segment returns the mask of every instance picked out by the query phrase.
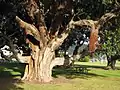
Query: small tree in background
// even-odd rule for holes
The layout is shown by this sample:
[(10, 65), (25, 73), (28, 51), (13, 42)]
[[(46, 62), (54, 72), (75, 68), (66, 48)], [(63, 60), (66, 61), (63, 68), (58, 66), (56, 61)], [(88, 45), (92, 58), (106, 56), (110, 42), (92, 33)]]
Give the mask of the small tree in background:
[(119, 20), (119, 17), (113, 20), (110, 21), (113, 22), (108, 24), (112, 24), (111, 27), (107, 27), (107, 24), (106, 26), (106, 30), (104, 32), (104, 36), (103, 34), (104, 40), (103, 38), (104, 42), (102, 46), (102, 53), (106, 54), (108, 62), (107, 67), (109, 67), (113, 69), (115, 69), (116, 60), (120, 59), (119, 58), (120, 54), (119, 50), (120, 52), (120, 43), (119, 38), (120, 40), (119, 36), (120, 32), (119, 22), (120, 24)]

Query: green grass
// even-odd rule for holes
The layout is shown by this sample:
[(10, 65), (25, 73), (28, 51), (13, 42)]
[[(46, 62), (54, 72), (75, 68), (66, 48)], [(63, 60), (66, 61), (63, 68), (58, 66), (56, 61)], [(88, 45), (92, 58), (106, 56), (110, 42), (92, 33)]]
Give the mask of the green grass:
[(75, 64), (83, 66), (88, 67), (89, 71), (90, 69), (89, 73), (94, 73), (92, 74), (100, 75), (106, 77), (120, 77), (120, 62), (117, 62), (116, 64), (116, 68), (119, 70), (104, 70), (107, 64), (108, 63), (93, 62), (95, 63), (89, 62), (76, 62)]
[(46, 84), (42, 85), (36, 84), (24, 84), (22, 87), (26, 90), (120, 90), (120, 86), (119, 88), (120, 83), (119, 81), (120, 79), (115, 79), (109, 78), (111, 79), (103, 78), (91, 78), (87, 79), (76, 79), (72, 80), (72, 82), (67, 83), (53, 84)]
[[(86, 74), (73, 72), (73, 69), (67, 69), (59, 68), (52, 70), (54, 71), (53, 74), (54, 78), (55, 78), (53, 82), (44, 84), (35, 83), (31, 83), (18, 81), (19, 78), (21, 78), (22, 73), (24, 69), (22, 66), (24, 65), (17, 65), (17, 67), (16, 68), (16, 64), (10, 65), (1, 65), (0, 68), (0, 90), (120, 90), (120, 70), (104, 70), (104, 69), (106, 65), (104, 62), (104, 64), (98, 63), (100, 62), (95, 63), (85, 62), (77, 62), (74, 64), (80, 65), (78, 66), (82, 67), (80, 66), (85, 67), (88, 69), (88, 73)], [(120, 67), (120, 63), (118, 62), (117, 61), (117, 65), (118, 69)]]
[[(106, 66), (108, 64), (106, 62), (100, 63), (102, 62), (75, 62), (75, 64), (82, 65), (97, 66)], [(116, 67), (120, 67), (120, 60), (119, 62), (117, 61), (116, 63)]]

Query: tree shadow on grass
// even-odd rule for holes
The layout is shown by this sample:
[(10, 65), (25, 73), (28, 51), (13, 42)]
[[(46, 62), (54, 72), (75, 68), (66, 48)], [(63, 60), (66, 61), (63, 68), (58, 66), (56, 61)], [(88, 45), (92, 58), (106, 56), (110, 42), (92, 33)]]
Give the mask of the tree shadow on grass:
[(53, 69), (53, 76), (54, 78), (58, 78), (59, 75), (63, 76), (68, 79), (72, 79), (77, 78), (87, 79), (93, 77), (105, 77), (107, 76), (101, 75), (100, 75), (88, 72), (93, 68), (99, 69), (97, 68), (105, 70), (103, 69), (106, 67), (102, 66), (95, 66), (81, 65), (75, 65), (75, 66), (71, 68), (70, 66), (70, 68), (58, 67)]
[(20, 85), (24, 83), (23, 82), (22, 83), (20, 79), (22, 75), (23, 74), (24, 68), (25, 65), (16, 63), (0, 63), (0, 90), (23, 90), (25, 89), (20, 86)]

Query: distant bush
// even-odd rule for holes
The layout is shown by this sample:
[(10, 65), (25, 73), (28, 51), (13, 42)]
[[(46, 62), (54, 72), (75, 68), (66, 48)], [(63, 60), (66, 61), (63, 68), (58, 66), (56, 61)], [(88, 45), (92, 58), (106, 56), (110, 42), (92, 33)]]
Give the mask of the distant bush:
[(90, 58), (89, 56), (85, 56), (85, 57), (80, 59), (79, 61), (82, 62), (89, 62)]

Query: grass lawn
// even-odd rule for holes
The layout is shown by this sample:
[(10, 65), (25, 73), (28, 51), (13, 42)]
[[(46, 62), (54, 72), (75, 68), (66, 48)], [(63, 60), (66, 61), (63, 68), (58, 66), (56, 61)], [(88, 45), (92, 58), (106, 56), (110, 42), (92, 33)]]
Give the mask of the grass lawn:
[[(79, 65), (88, 69), (88, 73), (84, 74), (82, 73), (78, 73), (72, 72), (71, 73), (72, 69), (64, 69), (58, 68), (53, 70), (54, 81), (53, 82), (44, 84), (34, 83), (23, 82), (19, 81), (19, 79), (24, 70), (23, 65), (16, 64), (8, 65), (10, 64), (4, 65), (0, 65), (0, 90), (120, 90), (120, 70), (104, 70), (105, 65), (106, 66), (105, 62), (104, 64), (99, 63), (81, 62), (76, 62), (75, 64)], [(120, 67), (120, 63), (118, 61), (117, 63), (117, 67)]]

